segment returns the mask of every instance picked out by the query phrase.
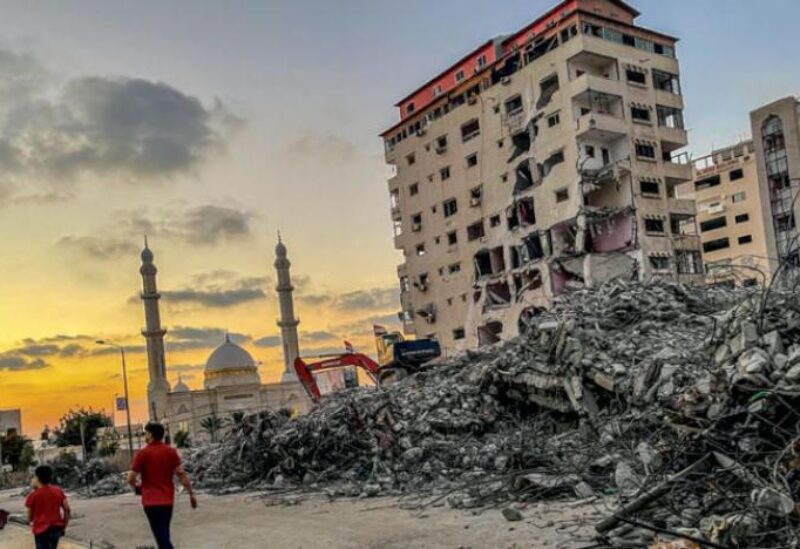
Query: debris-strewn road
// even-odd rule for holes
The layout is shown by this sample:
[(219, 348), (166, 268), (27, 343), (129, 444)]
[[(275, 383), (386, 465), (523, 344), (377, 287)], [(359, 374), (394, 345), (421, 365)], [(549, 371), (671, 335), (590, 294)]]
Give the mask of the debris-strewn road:
[[(534, 506), (522, 510), (523, 521), (508, 522), (499, 510), (490, 510), (478, 515), (440, 507), (426, 509), (421, 515), (399, 508), (396, 499), (340, 500), (331, 503), (313, 499), (296, 506), (266, 506), (252, 495), (231, 496), (201, 496), (199, 510), (192, 512), (185, 497), (180, 498), (174, 521), (174, 538), (178, 549), (220, 549), (249, 547), (314, 548), (374, 548), (439, 547), (502, 548), (523, 547), (568, 549), (585, 546), (592, 535), (592, 524), (598, 519), (592, 506), (563, 504)], [(77, 516), (69, 534), (84, 542), (106, 540), (118, 548), (133, 548), (151, 543), (145, 519), (137, 500), (132, 494), (87, 500), (74, 499), (71, 504)], [(23, 501), (12, 492), (0, 492), (0, 507), (21, 513)], [(4, 549), (17, 547), (5, 544), (6, 530), (0, 533), (0, 546)]]

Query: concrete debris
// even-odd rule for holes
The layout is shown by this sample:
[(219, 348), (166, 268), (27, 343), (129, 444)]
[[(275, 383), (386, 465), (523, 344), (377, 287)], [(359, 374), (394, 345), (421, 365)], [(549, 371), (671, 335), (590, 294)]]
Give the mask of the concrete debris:
[(293, 419), (269, 411), (247, 417), (218, 444), (190, 449), (186, 456), (187, 468), (200, 485), (210, 490), (259, 490), (273, 498), (284, 494), (323, 491), (331, 497), (409, 496), (417, 506), (446, 504), (461, 509), (508, 507), (508, 503), (606, 496), (616, 508), (597, 526), (599, 547), (756, 547), (800, 547), (800, 355), (800, 293), (691, 287), (664, 281), (640, 282), (615, 281), (559, 296), (549, 310), (531, 319), (528, 332), (512, 341), (469, 352), (387, 386), (348, 390), (325, 397), (309, 414)]
[(501, 511), (505, 519), (510, 522), (522, 521), (524, 517), (521, 512), (515, 509), (511, 508), (505, 508)]

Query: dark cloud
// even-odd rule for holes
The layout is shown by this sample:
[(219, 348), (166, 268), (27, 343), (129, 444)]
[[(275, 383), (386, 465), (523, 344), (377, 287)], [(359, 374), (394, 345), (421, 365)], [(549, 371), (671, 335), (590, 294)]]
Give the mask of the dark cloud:
[(392, 308), (399, 308), (399, 291), (396, 286), (384, 288), (375, 288), (364, 290), (359, 290), (336, 295), (316, 294), (300, 295), (296, 300), (308, 306), (330, 306), (341, 310), (358, 311), (381, 310)]
[[(161, 292), (166, 305), (197, 305), (210, 308), (227, 308), (254, 301), (264, 299), (267, 295), (263, 288), (270, 280), (266, 277), (242, 277), (236, 273), (225, 271), (217, 271), (210, 273), (196, 275), (187, 288)], [(139, 300), (139, 296), (133, 296), (130, 301), (136, 304)]]
[(276, 336), (267, 336), (257, 339), (253, 342), (255, 346), (265, 348), (271, 348), (280, 347), (282, 344), (282, 340), (280, 336), (274, 335)]
[[(120, 351), (117, 347), (107, 346), (97, 346), (97, 347), (87, 351), (89, 356), (97, 357), (98, 356), (104, 356), (119, 355)], [(147, 350), (145, 345), (124, 345), (125, 353), (129, 355), (134, 354), (143, 354)]]
[(43, 357), (52, 356), (58, 354), (60, 350), (58, 345), (46, 343), (39, 343), (31, 339), (27, 339), (22, 343), (26, 344), (24, 346), (16, 349), (15, 351), (20, 354), (31, 357)]
[(161, 180), (194, 171), (207, 157), (222, 148), (229, 130), (239, 124), (218, 101), (207, 108), (196, 98), (164, 83), (136, 78), (85, 76), (58, 83), (33, 56), (0, 49), (0, 170), (13, 176), (36, 180), (56, 176), (61, 184), (84, 174), (111, 176), (108, 180)]
[(116, 259), (126, 256), (134, 256), (139, 251), (139, 247), (131, 240), (112, 238), (104, 238), (85, 236), (80, 237), (66, 236), (60, 239), (57, 244), (60, 247), (79, 252), (84, 255), (96, 259), (105, 260)]
[(43, 369), (49, 366), (43, 359), (39, 358), (30, 359), (13, 352), (8, 352), (4, 353), (0, 353), (0, 371), (9, 371), (14, 372)]
[(115, 222), (126, 227), (126, 233), (132, 236), (146, 234), (156, 237), (179, 240), (193, 244), (205, 244), (210, 245), (249, 238), (252, 234), (252, 219), (256, 216), (251, 212), (230, 206), (206, 204), (192, 207), (178, 207), (170, 209), (121, 211), (116, 213)]
[(196, 327), (178, 326), (169, 330), (166, 342), (168, 350), (176, 351), (198, 349), (209, 349), (217, 347), (224, 342), (226, 335), (235, 343), (240, 344), (246, 343), (252, 340), (251, 335), (233, 332), (229, 332), (223, 328), (217, 327)]

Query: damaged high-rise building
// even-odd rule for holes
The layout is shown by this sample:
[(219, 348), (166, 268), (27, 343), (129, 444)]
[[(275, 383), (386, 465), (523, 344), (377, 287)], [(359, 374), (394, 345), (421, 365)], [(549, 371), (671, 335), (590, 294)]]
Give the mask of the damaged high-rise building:
[(685, 282), (703, 282), (703, 269), (693, 201), (676, 198), (675, 187), (693, 177), (688, 155), (679, 153), (687, 144), (675, 38), (635, 25), (638, 12), (625, 2), (612, 0), (566, 0), (514, 34), (489, 40), (399, 102), (400, 122), (383, 133), (387, 162), (397, 170), (389, 185), (396, 248), (403, 251), (406, 261), (398, 267), (404, 328), (411, 334), (436, 337), (446, 349), (487, 344), (515, 336), (532, 316), (548, 306), (552, 297), (573, 288), (592, 286), (614, 277), (644, 278), (658, 275)]

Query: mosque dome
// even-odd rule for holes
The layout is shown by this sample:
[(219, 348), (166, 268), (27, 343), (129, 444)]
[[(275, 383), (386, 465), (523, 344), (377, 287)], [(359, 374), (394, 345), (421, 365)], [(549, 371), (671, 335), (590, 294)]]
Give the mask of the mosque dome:
[(174, 393), (179, 393), (190, 392), (190, 388), (184, 383), (181, 377), (179, 377), (179, 379), (172, 389), (173, 394)]
[(204, 373), (206, 389), (213, 389), (218, 387), (254, 383), (260, 383), (257, 365), (251, 355), (244, 349), (231, 341), (227, 334), (224, 343), (212, 352), (206, 363)]

